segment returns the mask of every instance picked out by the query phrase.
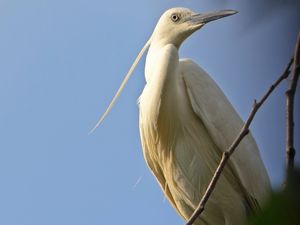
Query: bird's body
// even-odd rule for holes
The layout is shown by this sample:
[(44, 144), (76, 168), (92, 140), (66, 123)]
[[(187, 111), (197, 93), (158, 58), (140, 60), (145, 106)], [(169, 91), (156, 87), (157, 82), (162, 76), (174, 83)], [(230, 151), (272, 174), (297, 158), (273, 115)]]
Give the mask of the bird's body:
[[(188, 219), (196, 208), (220, 160), (222, 153), (233, 141), (244, 124), (216, 83), (211, 79), (207, 73), (191, 60), (179, 60), (178, 49), (174, 44), (158, 40), (154, 36), (146, 60), (145, 74), (147, 83), (139, 100), (140, 116), (140, 131), (143, 150), (146, 161), (155, 176), (168, 199), (182, 217)], [(258, 209), (269, 190), (269, 180), (259, 154), (257, 146), (250, 133), (243, 142), (232, 157), (209, 201), (202, 216), (195, 224), (228, 225), (244, 225), (247, 214)]]
[[(243, 122), (221, 90), (207, 73), (191, 60), (179, 60), (178, 50), (183, 41), (194, 32), (210, 21), (234, 14), (237, 11), (227, 10), (204, 14), (197, 14), (188, 9), (182, 8), (174, 8), (165, 12), (161, 17), (150, 39), (142, 50), (122, 83), (120, 88), (106, 111), (95, 127), (99, 125), (110, 110), (123, 88), (134, 68), (147, 46), (150, 46), (147, 56), (145, 69), (146, 85), (139, 100), (141, 141), (145, 158), (149, 167), (157, 179), (167, 198), (181, 216), (187, 220), (196, 208), (208, 185), (217, 167), (223, 153), (232, 143), (242, 127)], [(259, 209), (270, 190), (270, 183), (256, 144), (251, 134), (248, 134), (231, 157), (222, 174), (209, 200), (201, 217), (196, 220), (195, 225), (243, 225), (248, 214), (254, 212)]]
[[(190, 60), (179, 60), (177, 49), (170, 44), (160, 49), (159, 53), (155, 51), (155, 59), (150, 63), (160, 62), (154, 70), (148, 70), (148, 57), (151, 57), (152, 45), (150, 48), (147, 59), (146, 72), (148, 80), (140, 99), (140, 129), (142, 144), (146, 161), (159, 182), (166, 196), (182, 217), (188, 219), (197, 206), (220, 160), (222, 152), (229, 146), (242, 127), (242, 122), (224, 95), (215, 83), (203, 70)], [(233, 225), (243, 224), (247, 213), (255, 210), (269, 190), (268, 178), (261, 162), (256, 144), (252, 137), (248, 136), (232, 158), (230, 163), (226, 168), (203, 214), (196, 224)], [(197, 113), (191, 104), (197, 104), (191, 95), (198, 93), (203, 95), (202, 108)], [(228, 133), (222, 134), (226, 129)], [(218, 123), (221, 127), (215, 127)], [(213, 98), (218, 95), (218, 99)], [(225, 104), (228, 108), (223, 108)], [(196, 90), (192, 90), (193, 86)]]

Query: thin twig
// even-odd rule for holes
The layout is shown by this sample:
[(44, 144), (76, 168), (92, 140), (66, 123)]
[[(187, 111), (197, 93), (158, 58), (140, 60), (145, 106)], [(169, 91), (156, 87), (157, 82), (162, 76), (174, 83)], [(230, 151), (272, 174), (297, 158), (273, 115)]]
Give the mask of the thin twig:
[(187, 222), (186, 225), (192, 225), (204, 210), (206, 204), (215, 187), (218, 180), (227, 162), (231, 155), (242, 140), (249, 132), (249, 127), (256, 113), (261, 106), (269, 96), (272, 92), (283, 80), (287, 78), (290, 72), (290, 68), (293, 61), (293, 59), (291, 59), (291, 60), (283, 73), (269, 88), (269, 89), (263, 97), (258, 102), (255, 100), (251, 111), (246, 122), (242, 128), (239, 134), (228, 149), (224, 152), (223, 153), (222, 157), (218, 166), (200, 202), (198, 206), (190, 218)]
[(294, 167), (294, 159), (296, 152), (294, 146), (294, 101), (297, 84), (298, 78), (299, 78), (300, 66), (300, 32), (299, 32), (296, 46), (294, 55), (294, 59), (293, 72), (291, 78), (291, 79), (288, 90), (286, 92), (286, 176), (285, 185), (288, 185), (291, 173), (293, 171)]

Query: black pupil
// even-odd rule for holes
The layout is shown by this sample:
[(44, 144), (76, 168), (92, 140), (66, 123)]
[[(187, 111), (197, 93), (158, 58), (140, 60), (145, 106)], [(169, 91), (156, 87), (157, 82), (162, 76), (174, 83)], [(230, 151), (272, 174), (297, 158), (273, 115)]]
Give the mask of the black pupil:
[(172, 17), (175, 22), (178, 18), (177, 15), (173, 15)]

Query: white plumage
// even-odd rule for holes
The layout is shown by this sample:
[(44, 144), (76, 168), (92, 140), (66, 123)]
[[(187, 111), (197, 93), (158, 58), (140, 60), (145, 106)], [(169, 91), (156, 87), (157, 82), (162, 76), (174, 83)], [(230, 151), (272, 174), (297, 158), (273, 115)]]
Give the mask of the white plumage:
[[(242, 128), (243, 122), (223, 93), (209, 75), (194, 62), (187, 59), (179, 60), (178, 49), (182, 41), (195, 30), (186, 29), (189, 25), (172, 22), (172, 15), (177, 14), (183, 19), (195, 14), (188, 9), (176, 8), (164, 13), (158, 23), (154, 32), (146, 61), (145, 73), (147, 83), (140, 98), (140, 131), (143, 150), (146, 161), (159, 182), (167, 197), (179, 214), (187, 220), (197, 206), (220, 160), (223, 151), (227, 149)], [(242, 142), (236, 151), (232, 156), (213, 193), (209, 200), (204, 212), (195, 224), (228, 225), (240, 225), (245, 223), (246, 215), (258, 209), (270, 190), (269, 180), (254, 139), (250, 133)]]
[[(179, 60), (178, 51), (183, 41), (194, 32), (208, 22), (237, 13), (232, 10), (225, 10), (211, 13), (197, 14), (186, 8), (174, 8), (165, 12), (161, 17), (151, 37), (136, 59), (108, 108), (97, 124), (94, 129), (101, 123), (112, 107), (144, 51), (150, 45), (147, 56), (145, 69), (146, 85), (139, 100), (140, 116), (140, 133), (144, 156), (148, 165), (155, 176), (169, 201), (181, 216), (187, 220), (196, 208), (208, 185), (218, 165), (222, 154), (231, 144), (243, 126), (243, 122), (221, 90), (208, 74), (195, 63), (188, 59)], [(259, 209), (270, 191), (269, 179), (259, 153), (258, 148), (251, 134), (248, 134), (241, 143), (236, 150), (222, 174), (213, 193), (208, 201), (207, 205), (201, 217), (196, 220), (195, 225), (241, 225), (245, 224), (246, 217)]]

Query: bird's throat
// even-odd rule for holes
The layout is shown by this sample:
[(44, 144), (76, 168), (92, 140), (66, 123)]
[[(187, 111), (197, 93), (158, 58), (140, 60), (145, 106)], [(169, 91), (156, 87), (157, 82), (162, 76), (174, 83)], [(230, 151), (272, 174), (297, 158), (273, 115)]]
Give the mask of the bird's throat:
[(145, 72), (147, 84), (146, 85), (140, 99), (140, 118), (143, 122), (148, 124), (154, 127), (158, 128), (159, 124), (157, 123), (166, 123), (164, 127), (168, 127), (169, 121), (174, 121), (176, 116), (175, 112), (178, 112), (177, 107), (178, 84), (180, 79), (179, 69), (178, 67), (179, 63), (178, 52), (175, 46), (170, 44), (162, 47), (160, 46), (151, 46), (147, 55)]

